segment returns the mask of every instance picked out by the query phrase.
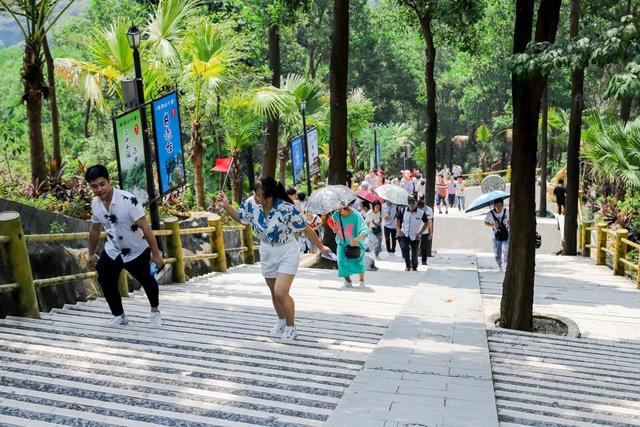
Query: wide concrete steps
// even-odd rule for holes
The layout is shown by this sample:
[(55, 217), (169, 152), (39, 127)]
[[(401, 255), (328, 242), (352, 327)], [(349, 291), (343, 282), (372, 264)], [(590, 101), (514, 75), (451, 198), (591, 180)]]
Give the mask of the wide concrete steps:
[[(148, 303), (143, 293), (123, 300), (130, 324), (121, 328), (109, 325), (110, 314), (104, 300), (98, 300), (57, 309), (43, 315), (41, 320), (10, 318), (0, 319), (0, 425), (148, 426), (152, 425), (191, 426), (265, 425), (270, 426), (320, 425), (327, 419), (386, 330), (389, 319), (308, 310), (300, 312), (297, 319), (299, 338), (295, 343), (284, 343), (268, 336), (275, 319), (264, 283), (229, 283), (229, 276), (212, 275), (180, 286), (168, 286), (161, 289), (162, 328), (148, 326)], [(246, 306), (220, 297), (231, 285), (235, 296), (244, 294)], [(314, 291), (307, 288), (309, 298)]]
[(498, 415), (502, 426), (526, 425), (533, 426), (640, 426), (640, 343), (568, 338), (493, 329), (488, 331), (488, 337)]

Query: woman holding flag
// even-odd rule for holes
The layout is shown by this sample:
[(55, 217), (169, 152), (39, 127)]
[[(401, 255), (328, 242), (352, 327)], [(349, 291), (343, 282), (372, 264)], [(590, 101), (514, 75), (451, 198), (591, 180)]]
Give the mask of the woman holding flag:
[(223, 191), (214, 199), (214, 203), (236, 221), (251, 226), (260, 240), (260, 262), (263, 275), (271, 293), (274, 308), (278, 316), (278, 320), (272, 331), (272, 335), (292, 342), (298, 334), (294, 324), (295, 304), (289, 293), (290, 288), (297, 272), (300, 256), (298, 244), (294, 236), (299, 232), (304, 232), (308, 240), (317, 246), (324, 255), (328, 254), (331, 250), (323, 245), (317, 234), (307, 224), (303, 215), (290, 202), (283, 185), (270, 177), (259, 179), (254, 189), (253, 196), (244, 201), (237, 210), (231, 206)]

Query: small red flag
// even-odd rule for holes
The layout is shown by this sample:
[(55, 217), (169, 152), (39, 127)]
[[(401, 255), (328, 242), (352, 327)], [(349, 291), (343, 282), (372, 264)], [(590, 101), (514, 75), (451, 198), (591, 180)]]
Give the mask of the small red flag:
[(216, 172), (227, 173), (229, 170), (233, 161), (233, 157), (228, 157), (226, 158), (220, 158), (215, 160), (215, 164), (212, 168), (211, 171)]

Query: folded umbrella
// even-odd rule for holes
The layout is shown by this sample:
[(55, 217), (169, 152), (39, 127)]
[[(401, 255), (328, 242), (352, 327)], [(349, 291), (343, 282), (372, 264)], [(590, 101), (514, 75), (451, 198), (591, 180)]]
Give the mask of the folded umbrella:
[(406, 190), (399, 186), (390, 184), (386, 184), (379, 187), (373, 191), (382, 199), (396, 205), (408, 205), (408, 198), (409, 194)]
[(356, 200), (356, 194), (345, 186), (339, 186), (328, 186), (314, 191), (308, 199), (305, 205), (305, 209), (315, 214), (324, 215), (332, 212), (350, 204)]
[(498, 200), (504, 200), (510, 197), (510, 194), (503, 191), (496, 190), (484, 194), (475, 199), (471, 204), (465, 211), (466, 213), (473, 211), (481, 209), (489, 206), (493, 203)]

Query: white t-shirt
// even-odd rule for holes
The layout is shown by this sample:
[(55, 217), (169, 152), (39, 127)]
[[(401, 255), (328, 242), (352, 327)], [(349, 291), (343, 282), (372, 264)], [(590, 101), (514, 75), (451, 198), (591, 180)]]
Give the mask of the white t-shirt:
[(145, 216), (144, 210), (140, 201), (129, 192), (114, 188), (111, 202), (108, 211), (99, 197), (94, 197), (92, 201), (92, 222), (101, 225), (107, 233), (107, 241), (105, 245), (105, 250), (108, 256), (114, 260), (121, 255), (124, 262), (132, 261), (144, 252), (149, 246), (142, 231), (135, 222)]
[(408, 180), (402, 179), (399, 183), (398, 185), (407, 191), (409, 195), (412, 195), (416, 188), (416, 185), (413, 180)]
[[(396, 227), (396, 219), (395, 221), (397, 210), (397, 206), (388, 202), (384, 202), (381, 209), (383, 220), (383, 227), (395, 229)], [(385, 219), (386, 215), (389, 217)]]
[[(509, 213), (508, 208), (504, 207), (500, 213), (495, 212), (493, 209), (488, 212), (485, 218), (485, 223), (492, 224), (497, 224), (502, 221), (505, 226), (509, 227)], [(494, 214), (497, 219), (497, 222), (494, 218)]]
[(377, 213), (372, 210), (374, 209), (371, 209), (367, 214), (365, 218), (366, 225), (370, 227), (369, 228), (377, 227), (381, 227), (383, 222), (382, 211), (377, 212)]
[(456, 182), (456, 186), (455, 195), (458, 197), (465, 197), (465, 195), (464, 191), (466, 187), (466, 182), (464, 181), (460, 182)]
[(423, 178), (422, 178), (418, 180), (416, 185), (416, 189), (418, 193), (418, 197), (420, 197), (421, 198), (425, 196), (426, 192), (426, 180)]
[(401, 220), (401, 229), (403, 234), (413, 241), (417, 240), (419, 238), (420, 232), (424, 224), (428, 221), (428, 217), (425, 211), (419, 208), (412, 212), (407, 207), (399, 210), (396, 217)]

